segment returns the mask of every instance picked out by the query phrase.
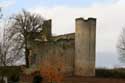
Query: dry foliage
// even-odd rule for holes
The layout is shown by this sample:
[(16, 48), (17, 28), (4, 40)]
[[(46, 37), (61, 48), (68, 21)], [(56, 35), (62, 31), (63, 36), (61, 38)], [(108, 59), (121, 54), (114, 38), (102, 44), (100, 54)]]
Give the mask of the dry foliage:
[(61, 83), (63, 79), (64, 78), (62, 73), (61, 70), (64, 66), (63, 65), (63, 64), (58, 65), (58, 68), (53, 65), (49, 64), (46, 60), (44, 64), (46, 65), (41, 65), (40, 72), (40, 73), (44, 79), (48, 80), (47, 81), (52, 83), (53, 82)]

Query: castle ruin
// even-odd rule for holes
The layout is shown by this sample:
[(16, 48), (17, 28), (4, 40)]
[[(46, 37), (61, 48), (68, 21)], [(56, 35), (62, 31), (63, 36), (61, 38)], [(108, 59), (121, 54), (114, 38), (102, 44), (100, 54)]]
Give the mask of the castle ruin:
[[(43, 25), (43, 33), (40, 34), (38, 38), (33, 41), (28, 41), (28, 47), (31, 51), (30, 50), (29, 60), (30, 66), (37, 65), (45, 64), (41, 62), (47, 61), (56, 68), (64, 73), (68, 75), (86, 76), (95, 76), (95, 57), (96, 53), (95, 49), (96, 37), (96, 19), (94, 18), (89, 18), (86, 20), (82, 18), (77, 18), (75, 21), (75, 33), (66, 34), (57, 36), (52, 36), (51, 29), (51, 20), (46, 20)], [(59, 65), (60, 63), (63, 64), (64, 67), (62, 68), (61, 69)]]

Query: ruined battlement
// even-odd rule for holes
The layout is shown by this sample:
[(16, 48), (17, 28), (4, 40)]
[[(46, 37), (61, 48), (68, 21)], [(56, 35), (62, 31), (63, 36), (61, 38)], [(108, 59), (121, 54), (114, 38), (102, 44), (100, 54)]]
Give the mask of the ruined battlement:
[(53, 36), (52, 39), (53, 41), (64, 40), (71, 40), (69, 39), (75, 40), (75, 33), (68, 33), (70, 34), (66, 34), (57, 36)]
[[(94, 76), (95, 74), (95, 64), (96, 48), (95, 50), (96, 42), (96, 20), (97, 19), (93, 18), (84, 19), (80, 17), (75, 19), (75, 33), (71, 33), (57, 36), (52, 36), (51, 27), (52, 26), (51, 24), (52, 20), (46, 20), (43, 25), (43, 31), (41, 35), (40, 33), (40, 36), (37, 40), (33, 41), (28, 41), (33, 43), (28, 43), (30, 44), (29, 46), (32, 50), (32, 54), (30, 59), (31, 63), (31, 66), (35, 64), (35, 65), (42, 64), (44, 65), (44, 60), (45, 60), (56, 68), (65, 73), (67, 73), (71, 75), (86, 76)], [(64, 67), (65, 68), (59, 68), (59, 63), (63, 63)]]
[(77, 21), (80, 20), (85, 22), (92, 21), (90, 20), (96, 21), (96, 18), (91, 18), (85, 19), (81, 17), (79, 18), (74, 19)]

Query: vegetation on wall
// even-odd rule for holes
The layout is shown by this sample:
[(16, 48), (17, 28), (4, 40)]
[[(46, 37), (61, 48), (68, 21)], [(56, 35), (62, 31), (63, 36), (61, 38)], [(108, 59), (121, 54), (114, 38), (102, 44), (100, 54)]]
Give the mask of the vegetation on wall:
[(62, 67), (63, 69), (63, 64), (60, 64), (58, 67), (58, 68), (53, 65), (52, 65), (47, 62), (44, 62), (47, 64), (41, 65), (40, 72), (41, 76), (49, 82), (54, 83), (52, 82), (60, 83), (63, 79), (64, 77), (61, 71)]

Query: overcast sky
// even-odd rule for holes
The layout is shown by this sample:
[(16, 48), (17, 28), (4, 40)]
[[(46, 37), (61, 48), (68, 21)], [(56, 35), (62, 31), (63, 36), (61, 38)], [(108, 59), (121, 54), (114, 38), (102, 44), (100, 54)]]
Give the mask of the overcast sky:
[(22, 8), (32, 12), (38, 13), (42, 15), (44, 17), (48, 19), (52, 19), (52, 30), (53, 34), (58, 34), (56, 35), (69, 33), (74, 32), (75, 32), (75, 18), (81, 17), (85, 18), (92, 17), (97, 18), (97, 26), (96, 49), (96, 56), (97, 54), (96, 61), (96, 66), (99, 67), (116, 67), (122, 65), (124, 65), (119, 62), (118, 58), (118, 54), (117, 51), (116, 46), (118, 39), (118, 38), (123, 27), (125, 27), (125, 0), (0, 0), (0, 6), (3, 7), (3, 12), (4, 16), (8, 16), (16, 13), (21, 11)]

